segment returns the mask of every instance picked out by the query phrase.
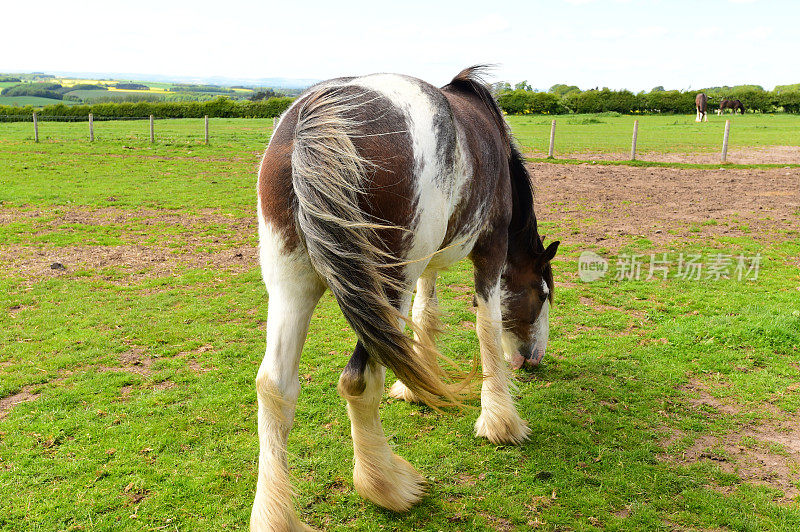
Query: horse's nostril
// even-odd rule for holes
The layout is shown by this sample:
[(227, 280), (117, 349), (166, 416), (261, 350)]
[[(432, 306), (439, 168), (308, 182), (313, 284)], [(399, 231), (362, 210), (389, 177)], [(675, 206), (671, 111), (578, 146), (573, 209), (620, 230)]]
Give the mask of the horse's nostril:
[(545, 353), (545, 349), (536, 349), (528, 356), (526, 356), (525, 365), (529, 367), (535, 367), (539, 365), (544, 357)]

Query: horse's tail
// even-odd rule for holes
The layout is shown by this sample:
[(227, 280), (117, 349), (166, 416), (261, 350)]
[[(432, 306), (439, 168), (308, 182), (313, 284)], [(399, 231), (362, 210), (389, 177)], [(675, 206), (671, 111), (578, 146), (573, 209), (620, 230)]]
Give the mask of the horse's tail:
[[(362, 209), (368, 181), (367, 172), (375, 166), (359, 154), (352, 140), (359, 134), (358, 103), (362, 96), (340, 88), (323, 88), (310, 95), (299, 109), (292, 155), (292, 184), (298, 200), (297, 221), (313, 266), (332, 291), (347, 321), (355, 331), (370, 357), (393, 371), (419, 399), (433, 407), (461, 405), (460, 390), (447, 382), (449, 375), (438, 363), (434, 343), (424, 339), (424, 331), (414, 331), (421, 335), (419, 342), (407, 336), (403, 329), (404, 320), (413, 326), (398, 310), (400, 296), (408, 289), (390, 274), (401, 261), (381, 244), (380, 232), (403, 229), (375, 219)], [(360, 392), (357, 384), (350, 386), (340, 383), (344, 393)]]

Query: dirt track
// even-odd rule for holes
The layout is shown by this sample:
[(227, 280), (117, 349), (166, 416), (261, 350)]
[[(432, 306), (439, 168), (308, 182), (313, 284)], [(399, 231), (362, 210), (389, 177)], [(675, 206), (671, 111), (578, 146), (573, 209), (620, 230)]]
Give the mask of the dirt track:
[[(597, 245), (612, 251), (638, 237), (644, 237), (653, 242), (655, 251), (677, 241), (700, 237), (759, 235), (772, 241), (800, 237), (800, 168), (754, 169), (688, 169), (537, 163), (528, 165), (536, 188), (535, 205), (537, 216), (543, 222), (560, 222), (562, 234), (548, 235), (573, 244)], [(148, 224), (159, 224), (186, 229), (197, 229), (210, 222), (229, 228), (237, 241), (215, 239), (211, 241), (195, 236), (195, 231), (182, 232), (175, 242), (163, 242), (161, 246), (143, 245), (141, 235), (125, 235), (126, 244), (115, 246), (78, 245), (57, 247), (38, 244), (10, 244), (0, 249), (0, 265), (32, 278), (59, 276), (81, 267), (95, 269), (118, 266), (132, 276), (125, 279), (130, 281), (142, 275), (160, 275), (182, 266), (242, 270), (254, 267), (257, 262), (255, 244), (251, 242), (255, 232), (255, 219), (239, 219), (212, 212), (189, 217), (160, 211), (129, 211), (113, 208), (92, 210), (78, 207), (41, 226), (39, 232), (49, 232), (66, 222), (89, 225), (112, 226), (138, 220)], [(8, 224), (20, 218), (40, 217), (40, 211), (0, 208), (0, 224)], [(50, 268), (56, 262), (66, 265), (67, 271)], [(180, 253), (176, 254), (175, 244), (179, 245)]]
[(573, 242), (601, 245), (612, 250), (638, 236), (643, 236), (658, 246), (663, 246), (674, 240), (684, 240), (688, 235), (716, 237), (721, 236), (761, 235), (773, 241), (799, 237), (800, 226), (800, 168), (748, 169), (689, 169), (537, 163), (528, 165), (536, 188), (535, 205), (537, 216), (541, 221), (561, 221), (572, 226), (572, 235), (552, 235)]
[[(764, 146), (732, 148), (727, 151), (727, 162), (734, 164), (800, 164), (800, 146), (776, 146)], [(685, 153), (637, 152), (637, 160), (644, 161), (698, 164), (720, 164), (721, 152), (715, 150), (701, 153)], [(586, 152), (556, 155), (561, 158), (604, 161), (602, 160), (625, 161), (630, 160), (630, 153), (597, 153)], [(546, 153), (536, 153), (535, 157), (545, 157)]]

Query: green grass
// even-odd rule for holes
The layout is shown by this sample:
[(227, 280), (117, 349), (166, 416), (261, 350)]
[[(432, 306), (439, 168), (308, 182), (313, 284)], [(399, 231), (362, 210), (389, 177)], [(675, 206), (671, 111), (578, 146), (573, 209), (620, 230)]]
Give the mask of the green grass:
[(725, 120), (731, 119), (730, 147), (783, 145), (800, 146), (800, 115), (780, 114), (755, 114), (718, 116), (710, 112), (707, 123), (696, 123), (694, 115), (681, 115), (611, 116), (607, 114), (594, 115), (532, 116), (511, 116), (507, 117), (519, 142), (528, 151), (547, 154), (552, 119), (556, 119), (556, 153), (629, 153), (634, 119), (639, 121), (637, 152), (686, 153), (720, 150), (722, 142)]
[[(41, 143), (33, 144), (31, 124), (0, 124), (0, 215), (2, 247), (55, 253), (123, 245), (176, 257), (172, 267), (114, 261), (92, 268), (62, 259), (69, 269), (61, 275), (26, 273), (39, 261), (47, 272), (50, 258), (33, 253), (0, 269), (0, 399), (25, 391), (39, 397), (15, 406), (0, 424), (0, 530), (217, 530), (245, 528), (254, 491), (258, 451), (254, 378), (263, 352), (267, 297), (257, 267), (219, 268), (199, 260), (184, 262), (202, 252), (221, 256), (235, 248), (256, 246), (254, 218), (254, 179), (259, 156), (268, 139), (271, 120), (213, 120), (211, 145), (202, 145), (202, 120), (157, 121), (157, 144), (149, 144), (146, 121), (96, 123), (97, 143), (87, 142), (88, 124), (40, 123)], [(718, 436), (771, 415), (765, 405), (796, 417), (800, 412), (800, 399), (794, 385), (800, 377), (800, 274), (796, 265), (800, 245), (796, 240), (770, 241), (757, 234), (708, 240), (701, 235), (674, 244), (674, 252), (763, 254), (763, 268), (758, 281), (576, 281), (577, 257), (586, 247), (570, 240), (570, 223), (542, 220), (543, 232), (564, 242), (555, 263), (556, 291), (549, 356), (536, 372), (519, 375), (518, 406), (533, 430), (531, 441), (519, 447), (495, 446), (472, 436), (477, 411), (442, 416), (423, 407), (385, 400), (381, 415), (392, 445), (430, 479), (432, 493), (408, 514), (398, 515), (377, 508), (354, 494), (349, 421), (334, 387), (356, 341), (329, 293), (324, 296), (312, 322), (300, 369), (303, 389), (288, 447), (300, 514), (309, 524), (332, 530), (581, 530), (672, 530), (676, 529), (793, 530), (800, 528), (800, 506), (777, 504), (775, 488), (746, 483), (711, 459), (688, 465), (662, 458), (666, 451), (677, 457), (702, 436)], [(439, 278), (440, 298), (447, 322), (442, 351), (452, 357), (469, 361), (477, 350), (470, 302), (471, 268), (462, 262)], [(716, 398), (743, 406), (739, 414), (727, 415), (691, 405), (682, 386), (700, 380)], [(649, 240), (633, 239), (619, 251), (650, 253)], [(147, 362), (130, 367), (119, 360), (123, 354), (140, 353)], [(511, 119), (519, 136), (536, 131)], [(617, 118), (603, 116), (593, 127), (612, 125)], [(214, 221), (191, 223), (191, 216), (215, 216)], [(68, 218), (78, 211), (91, 213), (90, 219)], [(668, 434), (680, 436), (664, 450)]]
[[(66, 93), (66, 94), (79, 97), (83, 100), (105, 97), (103, 98), (123, 99), (129, 96), (139, 96), (151, 94), (150, 93), (139, 91), (121, 91), (85, 90), (76, 90)], [(151, 93), (155, 95), (164, 93)]]
[(53, 105), (61, 103), (68, 105), (73, 105), (78, 102), (74, 102), (31, 96), (0, 96), (0, 105), (21, 106), (29, 106), (40, 107), (49, 105)]

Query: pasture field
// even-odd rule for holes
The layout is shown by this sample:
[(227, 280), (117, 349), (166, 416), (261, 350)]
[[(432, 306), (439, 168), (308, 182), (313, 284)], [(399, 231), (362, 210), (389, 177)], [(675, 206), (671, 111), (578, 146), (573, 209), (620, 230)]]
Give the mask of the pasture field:
[(49, 105), (53, 105), (61, 103), (67, 105), (74, 105), (78, 102), (73, 102), (33, 96), (0, 96), (0, 105), (23, 106), (29, 106), (40, 107)]
[(143, 93), (154, 93), (163, 94), (168, 92), (165, 88), (161, 87), (151, 87), (147, 90), (137, 89), (119, 89), (115, 87), (108, 87), (109, 92), (125, 92), (134, 94)]
[(121, 90), (110, 88), (106, 91), (100, 90), (77, 90), (71, 91), (67, 94), (79, 97), (83, 100), (102, 97), (109, 98), (123, 99), (128, 96), (146, 94), (163, 94), (164, 91), (127, 90)]
[[(383, 424), (397, 452), (412, 462), (430, 481), (430, 495), (406, 515), (391, 514), (361, 499), (352, 488), (352, 447), (345, 405), (334, 387), (356, 341), (329, 293), (324, 296), (313, 318), (300, 369), (302, 391), (288, 444), (298, 512), (307, 523), (327, 530), (798, 530), (800, 519), (800, 168), (667, 168), (531, 163), (541, 233), (563, 242), (553, 266), (556, 284), (549, 353), (537, 371), (516, 373), (519, 412), (532, 428), (531, 441), (518, 447), (492, 445), (472, 435), (477, 409), (451, 415), (385, 398), (381, 407)], [(273, 121), (214, 119), (211, 146), (202, 145), (202, 120), (157, 121), (155, 145), (147, 141), (147, 121), (96, 122), (97, 142), (89, 144), (86, 124), (40, 123), (41, 143), (33, 144), (30, 122), (0, 125), (0, 530), (221, 530), (246, 528), (256, 480), (257, 454), (255, 376), (263, 352), (267, 299), (256, 262), (255, 171)], [(467, 362), (477, 351), (470, 265), (464, 261), (438, 278), (446, 330), (440, 344), (445, 355)], [(757, 279), (682, 278), (676, 275), (679, 256), (761, 258)], [(640, 279), (578, 280), (578, 257), (585, 250), (607, 257), (613, 270), (635, 254), (643, 265)], [(511, 123), (523, 145), (550, 128), (512, 117)], [(669, 276), (645, 279), (652, 253), (669, 254)], [(607, 144), (601, 135), (592, 137), (598, 152)]]
[[(634, 119), (639, 121), (637, 149), (638, 159), (710, 163), (719, 162), (718, 157), (709, 159), (708, 154), (718, 155), (721, 150), (725, 120), (731, 119), (730, 142), (730, 161), (746, 163), (755, 162), (789, 162), (800, 163), (800, 115), (782, 114), (754, 114), (717, 116), (712, 110), (706, 123), (696, 123), (694, 115), (653, 115), (633, 116), (616, 114), (544, 116), (507, 116), (518, 140), (526, 152), (545, 157), (548, 151), (551, 120), (556, 119), (556, 156), (567, 154), (571, 157), (583, 159), (597, 158), (604, 159), (610, 158), (625, 159), (629, 157)], [(779, 146), (785, 152), (775, 157), (758, 157), (758, 151), (746, 148)], [(691, 157), (669, 157), (670, 154), (683, 154)]]

